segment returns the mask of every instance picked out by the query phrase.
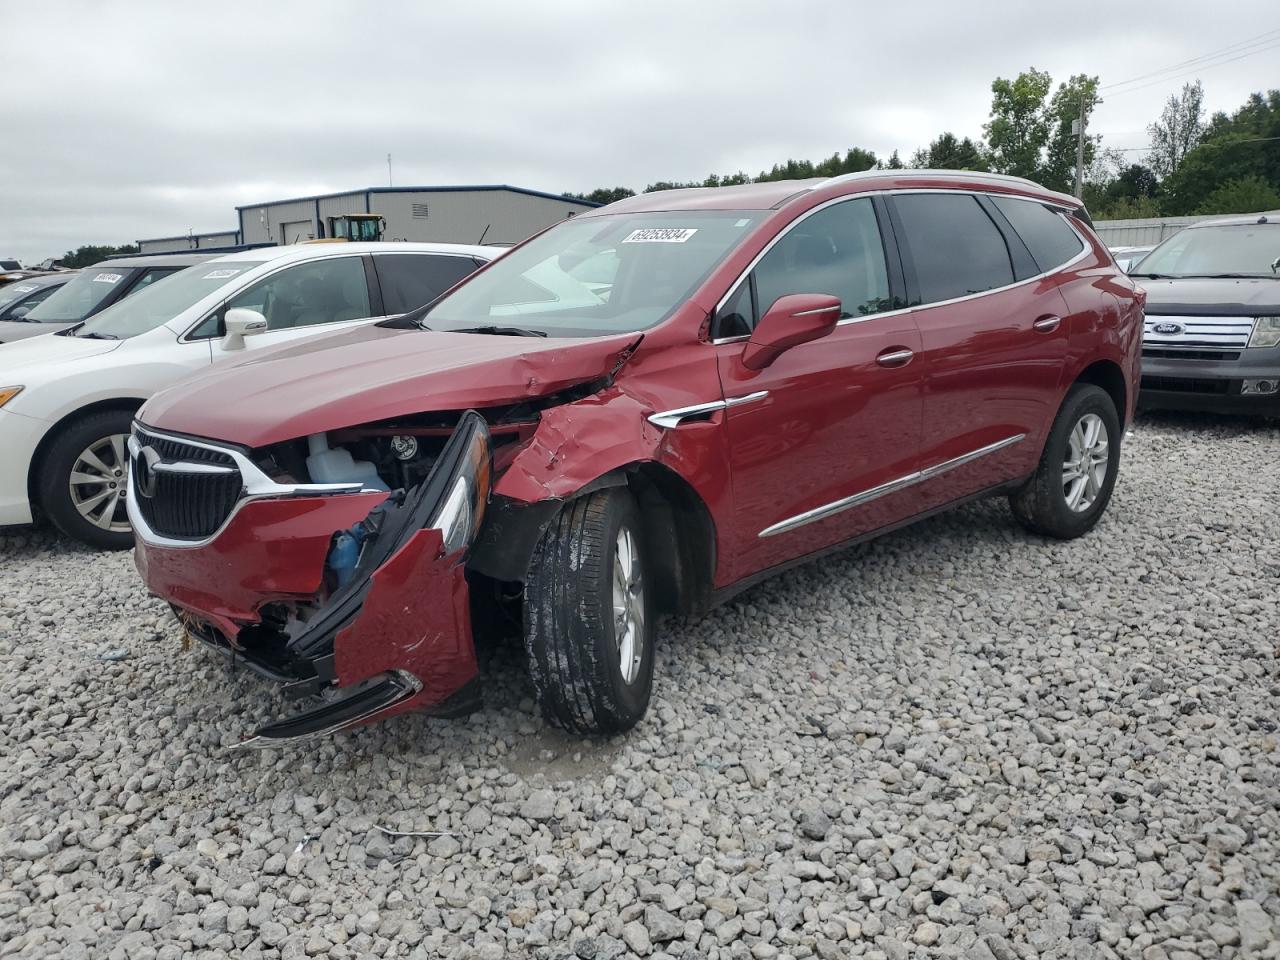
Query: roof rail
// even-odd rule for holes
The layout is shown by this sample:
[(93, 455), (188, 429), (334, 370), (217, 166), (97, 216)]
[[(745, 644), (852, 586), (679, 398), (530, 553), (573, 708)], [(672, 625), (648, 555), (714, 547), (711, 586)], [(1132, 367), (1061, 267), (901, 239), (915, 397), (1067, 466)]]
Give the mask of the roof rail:
[(911, 175), (927, 176), (931, 178), (958, 178), (995, 180), (1032, 187), (1038, 190), (1048, 190), (1044, 186), (1026, 178), (990, 172), (950, 169), (904, 168), (902, 169), (873, 169), (839, 175), (825, 180), (823, 186), (832, 184), (876, 177)]

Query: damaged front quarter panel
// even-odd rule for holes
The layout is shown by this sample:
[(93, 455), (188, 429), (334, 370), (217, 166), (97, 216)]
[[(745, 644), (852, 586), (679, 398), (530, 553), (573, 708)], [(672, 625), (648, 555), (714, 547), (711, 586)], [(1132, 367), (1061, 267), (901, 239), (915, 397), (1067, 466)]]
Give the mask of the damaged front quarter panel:
[(243, 745), (262, 747), (283, 741), (312, 738), (419, 708), (455, 709), (470, 691), (477, 674), (464, 567), (467, 550), (482, 521), (492, 474), (488, 429), (482, 417), (470, 411), (464, 414), (430, 475), (418, 486), (387, 498), (361, 524), (364, 539), (352, 577), (303, 623), (299, 623), (287, 644), (292, 656), (315, 664), (316, 678), (299, 685), (305, 693), (311, 685), (334, 696), (302, 714), (257, 730)]

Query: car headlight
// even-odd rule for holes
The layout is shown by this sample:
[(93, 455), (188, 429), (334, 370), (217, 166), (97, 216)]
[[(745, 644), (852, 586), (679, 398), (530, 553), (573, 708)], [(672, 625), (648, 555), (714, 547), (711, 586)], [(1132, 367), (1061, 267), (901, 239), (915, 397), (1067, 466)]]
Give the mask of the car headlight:
[(19, 384), (12, 386), (0, 387), (0, 407), (2, 407), (21, 392), (25, 388)]
[(462, 418), (454, 435), (442, 453), (440, 466), (449, 471), (447, 491), (428, 526), (442, 530), (445, 554), (452, 554), (469, 547), (480, 527), (490, 492), (492, 469), (489, 432), (483, 418), (469, 410)]
[[(1248, 343), (1248, 347), (1274, 347), (1280, 344), (1280, 316), (1273, 317), (1260, 317), (1256, 319), (1253, 331)], [(0, 396), (4, 395), (0, 391)]]

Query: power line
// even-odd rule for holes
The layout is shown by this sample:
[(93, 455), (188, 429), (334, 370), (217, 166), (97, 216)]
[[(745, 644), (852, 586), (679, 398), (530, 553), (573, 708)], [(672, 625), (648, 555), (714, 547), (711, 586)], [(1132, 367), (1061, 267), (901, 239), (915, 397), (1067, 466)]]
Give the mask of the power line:
[(1101, 86), (1100, 90), (1110, 89), (1125, 85), (1189, 66), (1203, 60), (1213, 59), (1219, 56), (1238, 52), (1243, 49), (1265, 41), (1280, 33), (1280, 27), (1255, 36), (1245, 41), (1239, 41), (1217, 50), (1181, 61), (1172, 65), (1124, 80), (1111, 83)]
[(1272, 38), (1266, 45), (1214, 62), (1202, 64), (1184, 72), (1161, 77), (1121, 90), (1106, 88), (1108, 97), (1120, 96), (1158, 85), (1169, 83), (1173, 81), (1197, 74), (1203, 71), (1219, 67), (1280, 46), (1280, 38)]
[[(1235, 140), (1213, 141), (1207, 141), (1199, 143), (1196, 148), (1225, 148), (1236, 144), (1280, 141), (1280, 136), (1271, 137), (1251, 138)], [(1142, 147), (1118, 148), (1102, 146), (1103, 151), (1122, 152), (1142, 152), (1149, 151), (1154, 148), (1150, 145)]]

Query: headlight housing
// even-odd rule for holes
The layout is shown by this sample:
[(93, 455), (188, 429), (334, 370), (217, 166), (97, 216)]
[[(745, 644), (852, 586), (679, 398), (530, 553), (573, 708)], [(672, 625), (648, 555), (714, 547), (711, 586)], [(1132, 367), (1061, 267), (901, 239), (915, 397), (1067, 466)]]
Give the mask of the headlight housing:
[(1274, 347), (1280, 345), (1280, 316), (1256, 318), (1254, 328), (1248, 343), (1248, 347)]
[(21, 385), (13, 385), (11, 386), (0, 387), (0, 407), (2, 407), (21, 392), (25, 388)]
[(492, 466), (489, 432), (483, 418), (471, 410), (461, 417), (458, 427), (442, 455), (438, 468), (449, 471), (446, 492), (427, 526), (442, 530), (445, 554), (451, 554), (466, 549), (474, 539), (482, 523), (491, 488)]

